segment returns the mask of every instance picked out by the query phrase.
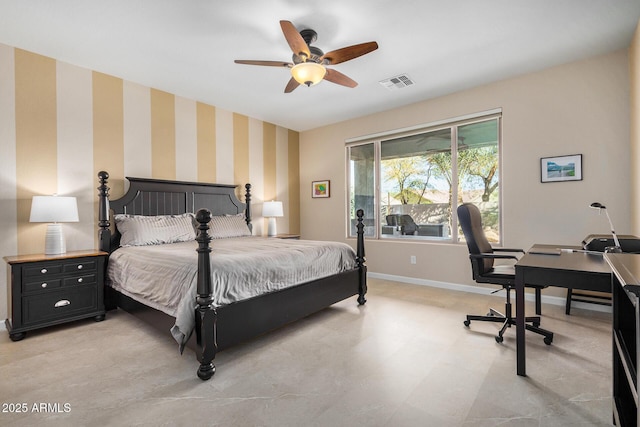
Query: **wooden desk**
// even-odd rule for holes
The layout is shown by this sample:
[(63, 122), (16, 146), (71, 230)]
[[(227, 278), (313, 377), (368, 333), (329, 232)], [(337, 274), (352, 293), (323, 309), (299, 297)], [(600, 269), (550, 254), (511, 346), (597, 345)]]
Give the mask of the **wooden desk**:
[(516, 294), (516, 335), (517, 375), (526, 376), (525, 320), (525, 283), (529, 285), (546, 285), (567, 288), (607, 292), (611, 292), (611, 270), (601, 254), (592, 254), (581, 252), (563, 252), (558, 255), (546, 255), (530, 253), (535, 250), (562, 247), (566, 248), (570, 246), (556, 245), (535, 245), (515, 264), (516, 278), (515, 288)]

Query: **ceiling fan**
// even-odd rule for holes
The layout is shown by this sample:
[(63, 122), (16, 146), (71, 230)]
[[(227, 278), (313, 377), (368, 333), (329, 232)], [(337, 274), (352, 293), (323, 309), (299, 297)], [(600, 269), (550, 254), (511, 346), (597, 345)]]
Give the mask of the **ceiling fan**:
[(301, 84), (312, 86), (324, 80), (351, 88), (356, 87), (358, 83), (342, 73), (325, 67), (329, 65), (333, 65), (348, 61), (376, 50), (379, 46), (375, 41), (363, 43), (346, 47), (329, 52), (325, 54), (321, 49), (311, 45), (317, 38), (317, 33), (311, 29), (304, 29), (299, 32), (290, 21), (281, 20), (280, 23), (284, 36), (293, 52), (292, 62), (252, 60), (235, 60), (234, 62), (239, 64), (282, 67), (290, 68), (292, 76), (285, 88), (284, 93), (290, 93)]

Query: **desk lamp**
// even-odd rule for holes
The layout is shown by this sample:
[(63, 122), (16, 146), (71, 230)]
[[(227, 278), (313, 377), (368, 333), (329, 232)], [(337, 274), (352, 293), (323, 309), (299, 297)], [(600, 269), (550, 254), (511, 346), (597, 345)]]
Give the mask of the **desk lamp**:
[(281, 201), (271, 201), (269, 202), (264, 202), (262, 211), (263, 217), (269, 218), (268, 229), (268, 236), (271, 237), (275, 236), (277, 234), (276, 221), (276, 217), (283, 217), (283, 205)]
[(598, 202), (593, 202), (590, 206), (591, 208), (598, 209), (599, 214), (604, 210), (608, 220), (611, 228), (611, 232), (615, 243), (614, 250), (604, 250), (607, 252), (621, 252), (621, 248), (620, 243), (616, 234), (611, 220), (607, 210), (605, 206)]
[(79, 222), (77, 206), (77, 202), (75, 197), (65, 197), (55, 195), (51, 196), (33, 196), (30, 215), (30, 222), (44, 222), (48, 223), (45, 242), (45, 254), (49, 255), (56, 254), (62, 254), (66, 252), (66, 245), (63, 233), (61, 222)]

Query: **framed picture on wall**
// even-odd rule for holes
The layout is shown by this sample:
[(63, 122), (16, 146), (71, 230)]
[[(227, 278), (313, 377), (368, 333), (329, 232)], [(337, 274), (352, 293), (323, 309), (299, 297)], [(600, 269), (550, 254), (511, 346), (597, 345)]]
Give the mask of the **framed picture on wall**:
[(321, 181), (312, 181), (312, 198), (326, 198), (330, 197), (330, 180), (323, 180)]
[(576, 155), (571, 155), (541, 158), (541, 183), (554, 182), (573, 181), (582, 180), (582, 157), (581, 153)]

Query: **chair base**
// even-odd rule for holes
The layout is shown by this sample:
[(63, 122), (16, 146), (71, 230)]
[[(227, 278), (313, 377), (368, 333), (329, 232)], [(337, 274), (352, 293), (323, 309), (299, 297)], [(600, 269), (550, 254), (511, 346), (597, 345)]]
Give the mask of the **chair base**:
[[(500, 343), (503, 342), (503, 335), (508, 328), (515, 324), (515, 320), (512, 316), (507, 316), (492, 308), (490, 308), (490, 312), (486, 316), (474, 315), (467, 315), (463, 325), (469, 327), (471, 321), (486, 321), (499, 323), (503, 323), (503, 324), (498, 334), (495, 338), (496, 342)], [(553, 340), (553, 332), (540, 328), (539, 329), (540, 321), (540, 316), (533, 316), (531, 317), (525, 317), (525, 328), (530, 331), (542, 335), (545, 344), (550, 345)]]

